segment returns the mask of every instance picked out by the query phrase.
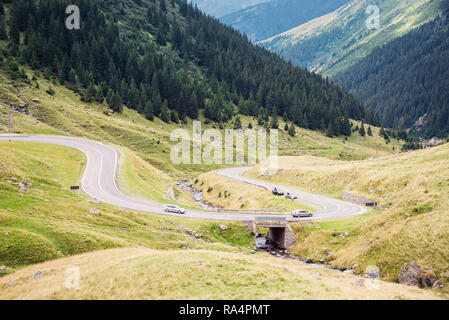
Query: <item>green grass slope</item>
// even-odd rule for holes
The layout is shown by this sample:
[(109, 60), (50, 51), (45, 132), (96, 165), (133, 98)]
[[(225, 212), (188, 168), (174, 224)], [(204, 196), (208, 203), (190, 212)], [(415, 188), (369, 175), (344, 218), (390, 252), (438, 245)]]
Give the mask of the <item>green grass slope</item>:
[(448, 232), (449, 228), (448, 208), (449, 200), (449, 161), (447, 155), (449, 151), (449, 143), (438, 147), (363, 161), (345, 162), (313, 157), (282, 157), (280, 161), (281, 168), (276, 175), (269, 177), (258, 176), (257, 168), (251, 171), (248, 176), (288, 185), (312, 192), (323, 193), (340, 199), (345, 191), (372, 199), (382, 205), (385, 210), (372, 210), (364, 215), (352, 218), (311, 224), (300, 224), (296, 226), (298, 244), (292, 251), (302, 256), (318, 260), (328, 261), (337, 266), (359, 264), (358, 271), (362, 272), (370, 265), (379, 266), (383, 278), (391, 280), (396, 280), (402, 266), (412, 261), (416, 261), (432, 269), (438, 278), (447, 283), (448, 279), (449, 264), (447, 259), (449, 244)]
[[(0, 265), (7, 266), (6, 274), (24, 266), (71, 255), (109, 248), (141, 246), (158, 249), (206, 248), (220, 250), (229, 250), (228, 245), (234, 245), (246, 249), (251, 245), (252, 239), (243, 225), (230, 223), (227, 232), (221, 231), (215, 223), (171, 217), (162, 217), (118, 208), (102, 203), (96, 203), (82, 193), (69, 191), (69, 186), (79, 183), (85, 164), (85, 157), (79, 151), (64, 147), (51, 145), (21, 142), (7, 142), (0, 142)], [(21, 190), (20, 185), (25, 180), (27, 190)], [(202, 235), (201, 239), (195, 236), (197, 233)]]
[[(239, 300), (252, 299), (371, 299), (440, 299), (445, 297), (434, 291), (420, 289), (379, 281), (376, 287), (370, 287), (367, 283), (361, 286), (354, 285), (358, 278), (329, 270), (306, 266), (293, 261), (283, 260), (264, 254), (249, 255), (242, 253), (213, 251), (209, 250), (155, 250), (134, 248), (100, 251), (52, 261), (27, 268), (16, 273), (0, 279), (0, 286), (15, 280), (15, 285), (0, 290), (0, 299), (179, 299), (235, 299)], [(80, 269), (79, 290), (74, 290), (66, 287), (67, 269), (76, 266)], [(29, 277), (41, 270), (42, 277), (29, 281)]]

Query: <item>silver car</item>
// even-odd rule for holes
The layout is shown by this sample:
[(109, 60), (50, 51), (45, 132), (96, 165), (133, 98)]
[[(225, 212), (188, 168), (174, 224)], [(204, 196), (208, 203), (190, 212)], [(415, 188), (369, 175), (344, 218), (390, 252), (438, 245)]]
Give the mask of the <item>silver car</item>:
[(298, 197), (296, 195), (292, 194), (291, 194), (287, 192), (287, 194), (285, 196), (286, 199), (291, 199), (292, 201), (296, 199), (298, 199)]
[(313, 214), (309, 212), (306, 210), (301, 210), (297, 209), (299, 210), (294, 210), (292, 213), (292, 217), (297, 218), (309, 217), (313, 217)]
[(167, 203), (164, 207), (164, 211), (167, 212), (169, 212), (183, 214), (185, 213), (185, 209), (182, 208), (176, 205), (168, 204)]

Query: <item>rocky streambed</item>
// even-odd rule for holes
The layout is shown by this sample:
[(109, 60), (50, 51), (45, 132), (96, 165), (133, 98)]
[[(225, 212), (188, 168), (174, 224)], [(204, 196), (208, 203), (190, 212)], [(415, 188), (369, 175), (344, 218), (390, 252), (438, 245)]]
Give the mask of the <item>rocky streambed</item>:
[[(290, 253), (286, 250), (280, 249), (268, 238), (257, 232), (255, 243), (255, 249), (262, 250), (276, 257), (283, 259), (287, 259), (292, 260), (305, 264), (319, 268), (324, 268), (332, 270), (338, 272), (347, 274), (356, 275), (357, 264), (350, 269), (340, 268), (334, 267), (328, 264), (316, 262), (309, 258), (301, 258), (294, 255)], [(361, 276), (365, 278), (372, 279), (379, 279), (379, 275), (378, 271), (373, 269), (374, 270), (368, 270)]]
[(191, 195), (194, 201), (198, 204), (204, 209), (211, 209), (209, 210), (221, 209), (221, 207), (214, 205), (212, 205), (203, 199), (203, 195), (202, 191), (198, 190), (190, 185), (187, 180), (183, 180), (176, 183), (177, 186), (183, 191), (189, 192)]

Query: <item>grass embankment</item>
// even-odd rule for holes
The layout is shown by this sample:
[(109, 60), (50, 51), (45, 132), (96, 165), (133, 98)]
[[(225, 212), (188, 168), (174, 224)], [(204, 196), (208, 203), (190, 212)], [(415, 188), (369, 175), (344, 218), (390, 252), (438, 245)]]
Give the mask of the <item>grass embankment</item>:
[(198, 190), (202, 190), (203, 199), (210, 203), (229, 209), (245, 210), (249, 209), (283, 210), (283, 214), (288, 213), (296, 209), (305, 209), (313, 212), (315, 209), (297, 201), (293, 202), (283, 197), (274, 196), (271, 191), (263, 188), (243, 183), (226, 178), (214, 172), (208, 172), (199, 176), (195, 185)]
[[(333, 264), (351, 266), (355, 263), (359, 263), (359, 271), (363, 271), (368, 265), (376, 265), (380, 268), (383, 278), (395, 280), (403, 264), (415, 260), (431, 269), (444, 281), (449, 280), (442, 276), (449, 268), (448, 258), (449, 254), (449, 218), (448, 214), (449, 194), (449, 143), (438, 147), (370, 160), (348, 162), (308, 157), (282, 157), (280, 161), (282, 169), (274, 176), (259, 176), (258, 178), (292, 186), (314, 192), (321, 192), (338, 198), (346, 191), (371, 198), (379, 203), (386, 209), (382, 211), (374, 210), (360, 216), (338, 221), (331, 221), (296, 226), (298, 244), (292, 251), (302, 256), (312, 257), (318, 260), (329, 259), (329, 255), (322, 249), (326, 247), (332, 253), (331, 257)], [(251, 177), (256, 177), (258, 170), (254, 169), (247, 174)]]
[[(15, 285), (3, 289), (0, 294), (0, 299), (319, 299), (427, 299), (443, 298), (434, 291), (414, 288), (386, 282), (378, 282), (372, 287), (355, 285), (356, 277), (324, 269), (319, 269), (292, 261), (278, 259), (261, 253), (253, 255), (205, 250), (194, 250), (184, 251), (140, 249), (116, 249), (95, 252), (49, 262), (24, 269), (0, 279), (0, 286), (15, 280)], [(79, 290), (66, 288), (66, 282), (74, 266), (79, 267)], [(29, 280), (38, 271), (44, 272), (40, 278)]]
[[(105, 204), (95, 203), (85, 195), (69, 191), (69, 186), (78, 184), (84, 168), (85, 158), (83, 154), (67, 147), (21, 142), (0, 142), (0, 265), (6, 265), (8, 273), (24, 266), (66, 256), (102, 249), (121, 247), (143, 246), (151, 248), (164, 249), (189, 248), (213, 248), (219, 250), (230, 250), (228, 245), (233, 245), (246, 250), (252, 245), (252, 237), (247, 234), (247, 228), (237, 223), (230, 223), (227, 231), (221, 231), (215, 222), (191, 220), (173, 217), (164, 217), (125, 210)], [(32, 184), (27, 191), (20, 191), (19, 184), (22, 180)], [(195, 233), (201, 234), (203, 238), (195, 238)], [(145, 173), (145, 168), (138, 171)]]

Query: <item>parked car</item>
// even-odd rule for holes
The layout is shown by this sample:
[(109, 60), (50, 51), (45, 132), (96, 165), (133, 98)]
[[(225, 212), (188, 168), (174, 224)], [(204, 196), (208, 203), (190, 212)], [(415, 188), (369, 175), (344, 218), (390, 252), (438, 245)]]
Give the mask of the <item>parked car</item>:
[(167, 203), (164, 207), (164, 211), (167, 212), (169, 212), (183, 214), (185, 213), (185, 209), (182, 208), (176, 205), (168, 204)]
[(301, 210), (297, 209), (299, 210), (295, 210), (292, 212), (292, 216), (296, 218), (308, 217), (312, 217), (314, 215), (306, 210)]
[(293, 194), (287, 193), (285, 196), (286, 199), (291, 199), (292, 201), (298, 198), (297, 196)]
[(284, 192), (276, 188), (274, 188), (272, 192), (274, 195), (283, 196), (284, 194)]

